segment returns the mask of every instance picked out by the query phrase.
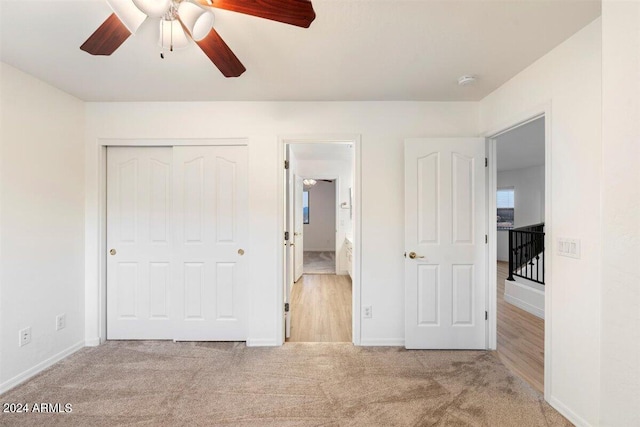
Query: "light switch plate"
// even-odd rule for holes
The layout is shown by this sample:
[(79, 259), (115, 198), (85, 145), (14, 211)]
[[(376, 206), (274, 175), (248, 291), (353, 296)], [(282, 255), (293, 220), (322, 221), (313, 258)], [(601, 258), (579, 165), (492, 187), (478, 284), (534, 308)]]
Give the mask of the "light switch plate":
[(557, 240), (557, 249), (558, 255), (579, 259), (581, 251), (581, 244), (580, 239), (559, 237)]

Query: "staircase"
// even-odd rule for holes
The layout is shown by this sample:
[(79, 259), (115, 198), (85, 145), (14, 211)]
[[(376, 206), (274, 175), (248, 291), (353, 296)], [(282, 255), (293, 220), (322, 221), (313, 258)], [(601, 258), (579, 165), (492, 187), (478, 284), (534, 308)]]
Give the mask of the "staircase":
[(514, 281), (514, 276), (522, 278), (544, 285), (544, 223), (540, 223), (509, 230), (509, 276), (507, 280)]
[(545, 282), (544, 241), (544, 223), (541, 223), (509, 230), (509, 275), (505, 282), (505, 290), (504, 297), (505, 301), (541, 318), (544, 318), (544, 286)]

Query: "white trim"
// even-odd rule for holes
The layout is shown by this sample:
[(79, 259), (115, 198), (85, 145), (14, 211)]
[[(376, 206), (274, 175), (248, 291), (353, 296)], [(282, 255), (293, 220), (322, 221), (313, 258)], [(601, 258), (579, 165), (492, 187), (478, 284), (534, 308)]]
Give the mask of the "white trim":
[(509, 303), (537, 317), (544, 319), (544, 311), (530, 304), (525, 301), (507, 294), (504, 295), (504, 300)]
[(365, 346), (384, 346), (405, 347), (405, 338), (381, 338), (379, 339), (362, 339), (360, 345)]
[(96, 347), (102, 344), (101, 339), (98, 337), (94, 337), (96, 338), (86, 339), (85, 342), (85, 346), (90, 347)]
[[(489, 146), (493, 148), (489, 152), (489, 165), (493, 182), (490, 192), (495, 192), (497, 188), (497, 167), (495, 147), (495, 138), (504, 133), (542, 117), (545, 119), (545, 248), (552, 248), (553, 232), (551, 209), (552, 180), (551, 171), (552, 159), (551, 155), (552, 139), (551, 131), (552, 111), (552, 103), (550, 101), (535, 108), (518, 113), (501, 125), (482, 134), (489, 140)], [(551, 401), (552, 391), (552, 366), (551, 362), (552, 346), (551, 332), (552, 318), (551, 296), (553, 291), (552, 280), (552, 257), (548, 255), (545, 259), (545, 286), (545, 330), (544, 343), (545, 347), (544, 356), (544, 399), (556, 407)], [(494, 246), (490, 246), (488, 262), (488, 268), (492, 274), (488, 284), (490, 301), (497, 297), (497, 250), (495, 242), (497, 238), (495, 227), (490, 227), (489, 234)], [(497, 306), (489, 312), (490, 346), (497, 346)], [(495, 196), (488, 198), (488, 207), (489, 213), (496, 211), (496, 205)]]
[[(106, 342), (106, 330), (107, 318), (106, 293), (107, 279), (106, 275), (107, 253), (106, 223), (107, 219), (107, 196), (106, 192), (107, 180), (107, 147), (111, 146), (120, 147), (124, 146), (143, 147), (204, 146), (249, 146), (249, 138), (214, 138), (192, 139), (175, 139), (145, 138), (131, 139), (121, 138), (117, 139), (105, 138), (97, 138), (97, 152), (96, 167), (98, 175), (98, 245), (97, 250), (98, 254), (98, 299), (97, 303), (98, 313), (99, 336), (97, 345)], [(92, 306), (97, 301), (85, 300), (85, 306)], [(95, 343), (96, 337), (85, 337), (85, 341)]]
[[(505, 280), (505, 287), (504, 300), (509, 303), (518, 307), (538, 317), (543, 319), (545, 318), (544, 307), (544, 292), (531, 286), (515, 281)], [(539, 303), (536, 306), (536, 299), (543, 302), (541, 308)], [(517, 280), (527, 280), (525, 279), (517, 278)]]
[(483, 133), (486, 138), (494, 139), (503, 134), (519, 127), (525, 125), (542, 117), (549, 117), (551, 106), (551, 102), (548, 102), (537, 107), (512, 116), (512, 118), (503, 122), (503, 124)]
[(497, 287), (495, 287), (497, 274), (497, 263), (493, 258), (494, 253), (497, 259), (497, 219), (495, 214), (496, 198), (496, 193), (494, 190), (497, 186), (497, 168), (495, 164), (497, 159), (496, 150), (496, 143), (495, 139), (488, 139), (486, 143), (487, 144), (486, 153), (489, 164), (487, 168), (487, 195), (487, 226), (488, 244), (486, 278), (487, 288), (486, 303), (488, 318), (486, 347), (490, 350), (497, 350)]
[(361, 345), (361, 328), (359, 315), (361, 307), (361, 282), (360, 278), (361, 254), (361, 136), (357, 134), (322, 134), (320, 135), (286, 135), (278, 137), (277, 176), (278, 200), (278, 232), (274, 246), (277, 252), (278, 265), (276, 299), (276, 341), (281, 344), (285, 342), (284, 331), (284, 285), (285, 278), (284, 271), (285, 261), (282, 240), (285, 229), (285, 206), (286, 200), (284, 192), (285, 172), (283, 166), (285, 159), (285, 145), (290, 144), (311, 143), (334, 144), (352, 144), (354, 148), (353, 171), (353, 197), (354, 201), (353, 222), (353, 234), (354, 242), (353, 249), (352, 304), (352, 341), (354, 345)]
[(86, 342), (81, 341), (58, 353), (32, 367), (27, 370), (0, 384), (0, 395), (35, 376), (56, 363), (69, 356), (84, 347)]
[(246, 346), (249, 347), (272, 347), (281, 346), (280, 342), (274, 339), (254, 339), (248, 338), (246, 341)]
[(556, 397), (551, 396), (547, 401), (562, 415), (566, 418), (573, 424), (577, 427), (590, 427), (591, 425), (585, 420), (576, 414), (568, 408), (560, 401)]
[(138, 147), (161, 146), (163, 147), (170, 146), (241, 146), (248, 145), (248, 138), (222, 138), (174, 139), (152, 138), (131, 138), (133, 139), (121, 138), (116, 139), (108, 138), (101, 138), (98, 140), (100, 146), (133, 146)]

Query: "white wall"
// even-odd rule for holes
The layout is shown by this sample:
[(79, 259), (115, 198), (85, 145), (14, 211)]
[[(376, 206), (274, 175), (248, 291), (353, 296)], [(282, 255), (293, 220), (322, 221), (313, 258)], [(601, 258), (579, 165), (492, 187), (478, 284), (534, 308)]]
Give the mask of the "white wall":
[(282, 166), (278, 158), (278, 136), (294, 135), (360, 134), (362, 143), (362, 277), (361, 304), (373, 306), (374, 317), (362, 323), (362, 344), (404, 344), (404, 302), (403, 181), (403, 140), (407, 137), (430, 136), (472, 136), (478, 134), (478, 103), (364, 102), (273, 103), (269, 102), (206, 103), (88, 103), (86, 128), (87, 174), (86, 246), (87, 250), (86, 273), (87, 342), (96, 343), (99, 335), (99, 292), (98, 249), (102, 244), (99, 217), (100, 182), (99, 167), (101, 153), (98, 148), (99, 138), (212, 138), (246, 137), (249, 141), (250, 189), (250, 248), (247, 252), (251, 265), (250, 279), (252, 299), (249, 342), (253, 344), (277, 344), (277, 291), (282, 285), (276, 280), (281, 267), (277, 262), (277, 250), (283, 242), (277, 230), (281, 220), (278, 216), (278, 173)]
[[(353, 161), (323, 160), (296, 160), (297, 173), (304, 177), (320, 176), (329, 177), (338, 177), (339, 204), (349, 201), (349, 190), (353, 185)], [(339, 209), (339, 219), (334, 247), (336, 252), (337, 261), (337, 274), (348, 274), (347, 267), (346, 249), (344, 243), (345, 236), (353, 233), (352, 226), (353, 222), (348, 209)], [(307, 248), (307, 244), (305, 240), (305, 249)]]
[[(514, 212), (514, 227), (520, 227), (544, 222), (544, 209), (545, 211), (544, 190), (545, 186), (544, 177), (545, 173), (544, 166), (534, 166), (534, 167), (498, 172), (497, 175), (497, 188), (505, 188), (510, 187), (515, 189), (514, 202), (515, 207)], [(504, 261), (508, 261), (508, 230), (498, 230), (497, 235), (497, 246), (498, 260)], [(500, 160), (498, 157), (498, 165)]]
[(640, 167), (640, 60), (640, 3), (605, 0), (602, 5), (603, 47), (603, 141), (602, 145), (603, 167), (602, 198), (602, 353), (602, 393), (601, 426), (640, 426)]
[(325, 182), (319, 180), (314, 186), (307, 188), (309, 195), (309, 224), (304, 224), (304, 251), (335, 251), (336, 243), (336, 188), (335, 181), (331, 183)]
[(601, 19), (597, 19), (481, 101), (481, 126), (484, 131), (491, 132), (503, 129), (527, 115), (536, 113), (550, 103), (551, 113), (549, 118), (551, 145), (551, 195), (551, 205), (545, 214), (550, 243), (555, 241), (559, 236), (581, 238), (581, 260), (558, 256), (553, 244), (545, 258), (548, 263), (549, 282), (545, 292), (551, 297), (545, 316), (551, 320), (550, 345), (552, 350), (550, 382), (544, 385), (550, 389), (548, 397), (553, 405), (577, 425), (598, 425), (600, 412), (600, 341), (601, 311), (600, 307), (601, 247), (601, 206), (599, 190), (602, 176), (601, 131)]
[[(0, 259), (0, 393), (62, 357), (84, 345), (84, 227), (84, 144), (83, 133), (84, 107), (82, 102), (8, 65), (0, 63), (0, 139), (1, 143), (0, 170), (0, 250), (2, 255)], [(18, 331), (28, 326), (32, 327), (32, 342), (22, 347), (18, 347)], [(66, 329), (55, 331), (55, 316), (66, 313)]]

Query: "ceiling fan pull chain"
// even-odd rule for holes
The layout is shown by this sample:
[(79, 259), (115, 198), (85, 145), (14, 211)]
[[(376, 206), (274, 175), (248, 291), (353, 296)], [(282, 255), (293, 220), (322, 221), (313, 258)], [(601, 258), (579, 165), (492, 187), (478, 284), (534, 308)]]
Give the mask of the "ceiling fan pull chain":
[[(160, 55), (161, 59), (164, 59), (164, 51), (163, 53), (164, 47), (164, 43), (161, 43), (161, 50)], [(164, 25), (161, 25), (161, 40), (164, 40)]]
[(174, 20), (171, 20), (171, 24), (170, 45), (170, 51), (173, 52), (173, 28)]

